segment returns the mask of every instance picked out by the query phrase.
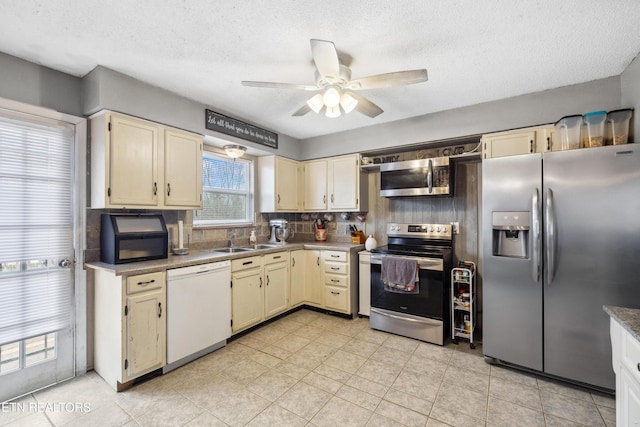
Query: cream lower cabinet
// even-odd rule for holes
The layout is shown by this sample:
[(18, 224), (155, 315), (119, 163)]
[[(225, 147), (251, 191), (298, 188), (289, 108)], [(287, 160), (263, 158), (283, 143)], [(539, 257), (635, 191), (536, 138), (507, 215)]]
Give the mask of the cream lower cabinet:
[(640, 342), (619, 323), (615, 319), (611, 318), (610, 323), (610, 329), (612, 349), (612, 362), (614, 371), (616, 374), (616, 426), (624, 427), (629, 426), (640, 425)]
[(160, 272), (131, 276), (125, 278), (103, 270), (95, 270), (94, 302), (95, 308), (94, 333), (94, 369), (115, 391), (126, 388), (125, 384), (140, 376), (163, 367), (166, 363), (166, 272)]
[(305, 301), (307, 304), (319, 307), (323, 307), (323, 290), (322, 273), (323, 271), (322, 250), (305, 250), (306, 256), (305, 276), (306, 276), (304, 293), (305, 297)]
[(264, 304), (264, 314), (266, 319), (286, 311), (289, 307), (289, 267), (290, 257), (288, 252), (279, 252), (272, 254), (268, 254), (263, 257), (264, 263), (264, 280), (265, 284), (264, 291), (265, 295)]
[(232, 319), (231, 326), (234, 333), (259, 323), (264, 319), (264, 301), (262, 257), (257, 256), (233, 260), (231, 264), (232, 290)]
[(291, 267), (290, 272), (290, 304), (292, 308), (303, 303), (305, 299), (305, 286), (306, 278), (305, 274), (306, 266), (306, 250), (296, 250), (291, 252), (290, 257), (290, 263)]
[(260, 256), (256, 256), (232, 260), (231, 265), (232, 289), (232, 320), (231, 325), (233, 333), (246, 329), (285, 311), (289, 308), (289, 264), (290, 260), (288, 252), (279, 252)]
[(349, 295), (350, 291), (349, 286), (349, 266), (348, 262), (349, 254), (344, 252), (326, 250), (322, 252), (324, 271), (323, 279), (324, 287), (324, 304), (327, 309), (350, 314)]

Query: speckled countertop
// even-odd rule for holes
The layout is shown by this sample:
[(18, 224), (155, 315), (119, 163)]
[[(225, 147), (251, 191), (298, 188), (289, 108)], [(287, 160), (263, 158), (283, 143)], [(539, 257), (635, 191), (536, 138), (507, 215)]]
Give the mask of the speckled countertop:
[(640, 309), (629, 308), (613, 306), (604, 306), (604, 310), (613, 318), (621, 324), (636, 340), (640, 341)]
[(304, 242), (300, 243), (288, 243), (272, 248), (247, 251), (232, 254), (215, 252), (211, 249), (197, 250), (193, 250), (185, 255), (177, 255), (169, 254), (168, 258), (114, 265), (102, 262), (89, 262), (84, 264), (84, 269), (97, 269), (109, 271), (114, 273), (118, 276), (127, 276), (148, 273), (218, 261), (229, 260), (284, 251), (289, 251), (302, 249), (331, 250), (350, 252), (352, 254), (357, 254), (357, 252), (364, 250), (364, 244), (359, 244), (322, 242)]

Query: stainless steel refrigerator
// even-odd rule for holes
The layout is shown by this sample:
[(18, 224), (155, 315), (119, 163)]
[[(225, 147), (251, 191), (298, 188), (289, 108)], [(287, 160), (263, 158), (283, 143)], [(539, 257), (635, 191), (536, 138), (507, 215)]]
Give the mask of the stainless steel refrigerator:
[(483, 350), (484, 356), (598, 388), (614, 390), (615, 378), (612, 366), (608, 316), (603, 310), (603, 304), (640, 308), (640, 143), (489, 159), (482, 162), (483, 304)]

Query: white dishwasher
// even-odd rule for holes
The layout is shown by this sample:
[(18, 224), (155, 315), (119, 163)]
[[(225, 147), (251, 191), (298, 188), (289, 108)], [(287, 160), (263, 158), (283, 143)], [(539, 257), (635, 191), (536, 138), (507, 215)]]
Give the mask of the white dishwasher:
[(168, 372), (201, 356), (226, 345), (226, 341), (230, 336), (231, 302), (230, 279), (230, 261), (218, 262), (167, 270), (167, 365), (163, 368), (163, 372)]

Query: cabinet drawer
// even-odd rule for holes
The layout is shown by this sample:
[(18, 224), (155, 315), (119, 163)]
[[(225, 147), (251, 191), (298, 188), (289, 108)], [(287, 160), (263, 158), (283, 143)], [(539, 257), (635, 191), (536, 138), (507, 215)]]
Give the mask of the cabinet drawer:
[(325, 272), (328, 273), (337, 274), (341, 274), (346, 275), (347, 273), (347, 264), (343, 263), (327, 262), (325, 262)]
[(342, 275), (326, 274), (325, 277), (325, 284), (328, 285), (334, 286), (345, 287), (346, 289), (347, 285), (348, 278), (346, 275)]
[(640, 344), (630, 333), (625, 330), (624, 333), (625, 336), (624, 341), (622, 359), (624, 365), (626, 365), (629, 371), (636, 381), (640, 382)]
[(264, 255), (264, 263), (265, 265), (270, 264), (281, 262), (289, 262), (289, 252), (278, 252), (276, 253), (275, 253)]
[(325, 250), (327, 251), (323, 251), (323, 259), (327, 261), (332, 261), (347, 262), (347, 254), (346, 252)]
[(346, 289), (332, 286), (325, 286), (325, 305), (327, 309), (328, 309), (346, 312), (348, 309), (348, 293)]
[(156, 272), (141, 275), (131, 276), (126, 279), (127, 289), (127, 294), (131, 294), (162, 288), (165, 283), (165, 272)]
[(231, 265), (231, 271), (233, 272), (240, 271), (253, 268), (257, 268), (262, 266), (262, 256), (253, 256), (239, 259), (232, 260)]

